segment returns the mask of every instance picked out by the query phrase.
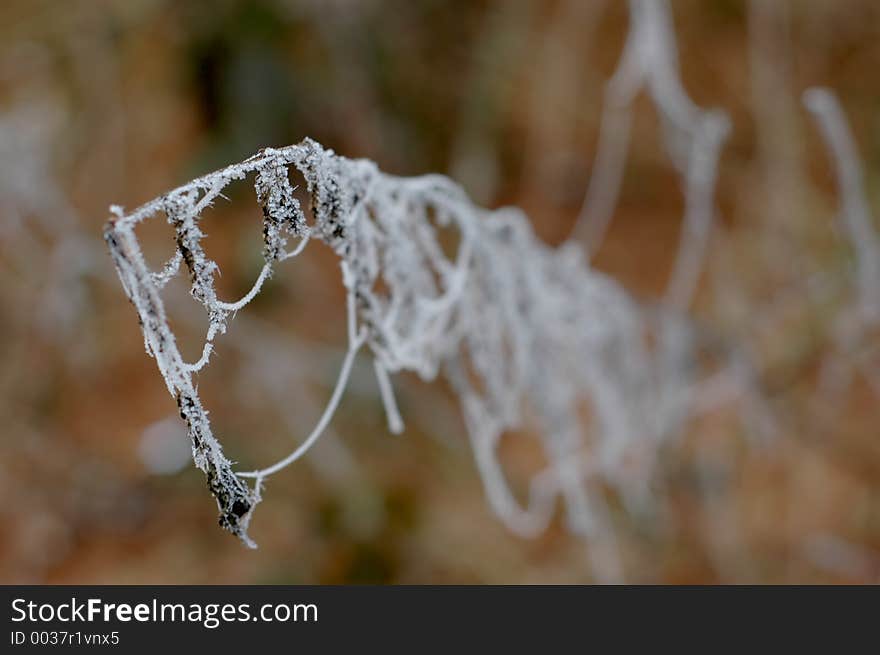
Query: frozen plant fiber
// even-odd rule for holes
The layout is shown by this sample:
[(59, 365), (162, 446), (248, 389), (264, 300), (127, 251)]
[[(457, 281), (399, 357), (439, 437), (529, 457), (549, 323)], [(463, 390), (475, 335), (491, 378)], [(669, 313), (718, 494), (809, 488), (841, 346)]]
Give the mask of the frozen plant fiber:
[[(615, 484), (625, 455), (640, 444), (650, 450), (659, 435), (656, 402), (649, 379), (650, 360), (642, 338), (640, 309), (616, 282), (590, 269), (573, 241), (553, 249), (536, 238), (524, 213), (512, 207), (491, 211), (474, 206), (457, 184), (440, 175), (404, 178), (383, 174), (371, 161), (345, 159), (308, 138), (296, 146), (263, 150), (249, 159), (190, 182), (128, 213), (116, 206), (104, 234), (124, 289), (138, 312), (148, 354), (154, 358), (189, 430), (195, 464), (206, 473), (208, 486), (219, 507), (221, 525), (253, 547), (246, 531), (265, 479), (299, 458), (323, 433), (341, 399), (355, 355), (364, 347), (370, 352), (391, 431), (403, 430), (389, 375), (411, 370), (427, 381), (443, 374), (458, 394), (476, 460), (492, 509), (515, 532), (528, 536), (542, 531), (552, 517), (556, 498), (563, 498), (569, 528), (584, 537), (597, 534), (604, 512), (587, 485), (595, 477)], [(348, 349), (332, 398), (312, 433), (287, 458), (260, 470), (236, 473), (215, 437), (192, 376), (210, 361), (214, 339), (225, 332), (230, 318), (256, 296), (276, 264), (297, 255), (312, 238), (326, 243), (338, 256), (347, 297)], [(256, 199), (263, 209), (264, 266), (251, 290), (236, 302), (219, 299), (213, 282), (219, 268), (201, 246), (200, 217), (229, 183), (254, 174)], [(195, 363), (184, 362), (168, 322), (161, 291), (171, 277), (185, 272), (191, 283), (191, 294), (208, 312), (209, 325), (201, 358)], [(534, 429), (546, 453), (548, 465), (532, 479), (527, 501), (522, 505), (507, 483), (497, 452), (503, 433), (518, 428)], [(162, 215), (176, 230), (176, 254), (158, 271), (149, 270), (135, 234), (138, 223)], [(578, 409), (586, 398), (591, 402), (596, 432), (588, 454)], [(292, 167), (306, 179), (311, 208), (301, 208), (287, 174)]]

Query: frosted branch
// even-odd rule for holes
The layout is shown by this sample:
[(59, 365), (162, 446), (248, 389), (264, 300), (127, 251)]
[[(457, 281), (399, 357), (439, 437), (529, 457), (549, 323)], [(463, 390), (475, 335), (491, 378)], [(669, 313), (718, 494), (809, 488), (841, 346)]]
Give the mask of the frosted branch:
[(584, 203), (573, 231), (574, 236), (584, 241), (589, 252), (594, 254), (602, 243), (618, 200), (629, 145), (633, 100), (643, 88), (652, 99), (664, 122), (667, 151), (684, 182), (686, 201), (685, 217), (677, 255), (666, 296), (668, 301), (680, 307), (687, 307), (694, 292), (712, 222), (717, 163), (722, 145), (730, 129), (729, 119), (722, 111), (701, 109), (689, 98), (680, 79), (677, 50), (670, 8), (667, 0), (629, 0), (630, 29), (618, 67), (607, 85), (596, 158)]

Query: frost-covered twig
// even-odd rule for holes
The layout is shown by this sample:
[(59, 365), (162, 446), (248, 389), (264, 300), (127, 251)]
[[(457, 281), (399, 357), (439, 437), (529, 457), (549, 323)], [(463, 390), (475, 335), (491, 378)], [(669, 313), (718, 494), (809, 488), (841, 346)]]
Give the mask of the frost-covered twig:
[[(656, 346), (651, 353), (641, 350), (641, 374), (635, 378), (644, 389), (639, 392), (652, 411), (648, 419), (638, 418), (639, 430), (650, 434), (655, 442), (678, 430), (694, 407), (702, 401), (695, 392), (699, 389), (695, 360), (693, 325), (685, 314), (695, 294), (711, 232), (714, 215), (714, 193), (721, 147), (730, 129), (730, 121), (723, 111), (701, 109), (688, 96), (681, 81), (671, 9), (667, 0), (629, 0), (630, 28), (618, 67), (607, 85), (595, 163), (582, 209), (571, 235), (583, 241), (592, 256), (600, 247), (618, 201), (629, 145), (634, 100), (643, 89), (652, 100), (661, 118), (666, 151), (682, 180), (685, 209), (677, 252), (663, 299), (663, 311), (647, 315), (644, 327), (655, 335)], [(738, 374), (726, 376), (738, 386), (744, 383), (743, 375)], [(631, 403), (635, 396), (630, 392), (623, 396)], [(748, 389), (740, 388), (738, 393), (752, 394)]]
[(667, 299), (677, 306), (686, 308), (694, 292), (712, 221), (716, 172), (721, 147), (730, 129), (729, 118), (719, 110), (706, 111), (695, 105), (684, 90), (679, 73), (678, 58), (671, 13), (667, 0), (629, 0), (630, 28), (623, 54), (615, 73), (607, 85), (598, 149), (584, 204), (572, 235), (583, 239), (592, 254), (600, 247), (618, 199), (629, 142), (633, 100), (643, 88), (656, 104), (664, 123), (667, 151), (684, 181), (686, 202), (684, 222), (678, 253), (667, 290)]
[[(535, 237), (524, 214), (512, 207), (491, 212), (474, 206), (456, 184), (439, 175), (405, 179), (383, 174), (369, 161), (344, 159), (308, 140), (280, 150), (265, 149), (250, 159), (194, 181), (126, 214), (117, 208), (104, 233), (124, 287), (139, 313), (149, 354), (154, 357), (187, 422), (197, 465), (207, 473), (209, 486), (221, 509), (221, 524), (250, 544), (246, 528), (259, 497), (260, 482), (298, 458), (318, 439), (339, 402), (353, 359), (363, 345), (371, 352), (391, 429), (402, 427), (387, 375), (408, 369), (429, 380), (443, 373), (458, 393), (478, 465), (493, 509), (516, 532), (532, 535), (548, 524), (556, 496), (564, 499), (571, 529), (589, 537), (605, 533), (601, 499), (588, 491), (593, 479), (626, 486), (632, 482), (618, 474), (624, 456), (635, 447), (652, 450), (665, 422), (645, 378), (647, 363), (639, 307), (610, 279), (589, 269), (574, 243), (551, 249)], [(349, 348), (333, 397), (315, 430), (288, 458), (251, 473), (235, 474), (214, 435), (191, 378), (196, 369), (209, 361), (212, 341), (224, 333), (232, 311), (242, 310), (274, 267), (289, 256), (287, 240), (308, 238), (328, 244), (340, 258), (343, 283), (347, 290)], [(228, 183), (254, 173), (257, 199), (264, 208), (264, 268), (252, 290), (237, 302), (220, 301), (213, 285), (217, 267), (201, 246), (200, 213), (217, 198)], [(184, 363), (166, 319), (160, 287), (178, 268), (167, 265), (158, 276), (148, 269), (134, 235), (138, 223), (158, 213), (174, 225), (181, 267), (189, 273), (192, 294), (205, 308), (211, 321), (199, 367)], [(540, 437), (549, 463), (532, 481), (529, 503), (522, 507), (507, 483), (497, 451), (505, 431), (532, 426)], [(584, 398), (592, 400), (598, 441), (588, 452), (577, 408)], [(310, 221), (292, 194), (288, 170), (298, 170), (306, 180), (312, 203)], [(246, 478), (257, 478), (255, 490), (245, 485)]]

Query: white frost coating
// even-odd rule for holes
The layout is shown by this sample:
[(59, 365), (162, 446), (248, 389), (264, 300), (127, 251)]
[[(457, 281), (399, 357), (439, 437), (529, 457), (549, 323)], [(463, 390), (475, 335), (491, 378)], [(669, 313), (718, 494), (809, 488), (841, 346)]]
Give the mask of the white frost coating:
[(320, 419), (306, 440), (289, 455), (273, 465), (258, 471), (239, 473), (240, 477), (254, 478), (262, 480), (293, 463), (305, 454), (323, 433), (329, 424), (341, 400), (342, 395), (347, 385), (354, 359), (365, 340), (365, 336), (362, 332), (350, 345), (345, 357), (331, 398)]
[[(624, 49), (616, 70), (607, 84), (596, 157), (582, 209), (571, 235), (582, 241), (591, 257), (600, 247), (617, 205), (629, 144), (634, 99), (644, 89), (660, 113), (667, 152), (682, 181), (685, 207), (678, 247), (660, 312), (644, 324), (655, 336), (656, 346), (650, 353), (642, 346), (630, 356), (634, 359), (632, 372), (615, 374), (629, 385), (615, 398), (607, 398), (599, 405), (615, 417), (614, 425), (625, 434), (641, 433), (654, 443), (669, 436), (679, 429), (701, 399), (690, 391), (696, 387), (692, 325), (683, 315), (691, 304), (697, 286), (714, 219), (714, 194), (721, 148), (731, 128), (727, 115), (719, 110), (702, 110), (688, 96), (681, 81), (671, 9), (667, 0), (629, 0), (630, 27)], [(650, 470), (655, 449), (644, 449), (639, 470)], [(603, 399), (609, 389), (596, 380), (593, 394)], [(612, 440), (617, 445), (627, 443), (624, 436)]]
[(574, 235), (584, 239), (590, 253), (598, 250), (609, 225), (618, 199), (629, 142), (633, 101), (643, 88), (649, 94), (660, 113), (668, 153), (683, 180), (686, 203), (683, 228), (677, 256), (666, 294), (667, 301), (680, 308), (686, 307), (693, 296), (712, 222), (714, 194), (720, 149), (730, 130), (730, 122), (726, 114), (718, 110), (705, 111), (694, 104), (685, 91), (680, 78), (677, 51), (671, 14), (667, 0), (629, 0), (630, 28), (622, 56), (615, 72), (607, 85), (596, 159), (582, 210), (574, 229)]
[[(660, 115), (666, 151), (682, 180), (685, 208), (676, 256), (659, 311), (642, 322), (654, 336), (657, 345), (650, 352), (642, 346), (632, 357), (639, 361), (632, 374), (618, 373), (616, 377), (628, 380), (631, 388), (618, 396), (626, 405), (616, 406), (612, 398), (600, 404), (616, 416), (636, 415), (628, 420), (617, 419), (615, 424), (627, 434), (635, 429), (655, 441), (670, 436), (696, 408), (693, 403), (702, 402), (694, 368), (694, 327), (685, 315), (694, 298), (714, 220), (714, 195), (722, 146), (732, 126), (724, 111), (700, 109), (688, 96), (681, 81), (671, 8), (666, 0), (629, 0), (630, 27), (624, 49), (614, 74), (607, 83), (596, 158), (581, 212), (571, 235), (584, 243), (591, 257), (601, 245), (617, 204), (629, 145), (634, 100), (642, 90), (650, 96)], [(608, 391), (597, 381), (594, 394), (601, 399)], [(743, 391), (741, 376), (726, 375)], [(632, 410), (633, 398), (641, 398), (638, 406), (651, 409)], [(622, 437), (613, 443), (624, 443)]]
[[(657, 448), (657, 437), (668, 432), (669, 421), (650, 374), (651, 366), (643, 339), (641, 310), (615, 282), (589, 269), (576, 245), (549, 248), (535, 237), (524, 214), (510, 207), (491, 212), (474, 206), (456, 184), (440, 175), (404, 179), (383, 174), (370, 161), (345, 159), (307, 139), (300, 144), (277, 150), (265, 149), (250, 159), (184, 185), (126, 215), (117, 208), (104, 233), (123, 285), (139, 314), (149, 355), (153, 356), (188, 425), (195, 463), (207, 474), (208, 484), (220, 507), (220, 524), (252, 546), (246, 530), (263, 480), (298, 459), (322, 435), (341, 399), (354, 358), (364, 345), (370, 350), (391, 431), (403, 428), (387, 375), (408, 369), (428, 381), (444, 374), (458, 393), (479, 469), (493, 510), (518, 534), (534, 534), (548, 525), (558, 497), (563, 499), (570, 528), (579, 535), (594, 536), (605, 533), (602, 500), (588, 490), (594, 480), (626, 487), (633, 482), (618, 471), (628, 452)], [(236, 474), (215, 437), (192, 380), (193, 371), (207, 362), (213, 338), (224, 333), (230, 313), (242, 309), (272, 272), (273, 263), (288, 258), (287, 240), (322, 240), (340, 256), (343, 283), (347, 289), (349, 347), (330, 403), (309, 437), (285, 459), (260, 470)], [(264, 209), (264, 253), (266, 264), (252, 290), (237, 302), (219, 301), (213, 285), (217, 266), (201, 248), (200, 214), (229, 183), (255, 173), (257, 198)], [(160, 286), (180, 270), (188, 271), (194, 295), (211, 318), (202, 360), (195, 365), (184, 364), (166, 319)], [(522, 506), (510, 489), (498, 458), (498, 445), (505, 431), (532, 427), (542, 442), (549, 465), (532, 480), (529, 501)], [(178, 253), (157, 275), (148, 270), (134, 233), (137, 223), (160, 213), (175, 227)], [(310, 222), (292, 194), (287, 168), (295, 167), (307, 181), (312, 206)], [(578, 410), (584, 399), (590, 399), (596, 428), (588, 454)], [(256, 490), (244, 482), (256, 478)]]

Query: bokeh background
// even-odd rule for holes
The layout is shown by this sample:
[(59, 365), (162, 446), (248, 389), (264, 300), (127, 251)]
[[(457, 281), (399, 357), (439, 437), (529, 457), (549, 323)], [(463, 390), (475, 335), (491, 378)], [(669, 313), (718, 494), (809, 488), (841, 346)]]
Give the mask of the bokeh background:
[[(216, 526), (216, 507), (189, 458), (185, 432), (141, 335), (100, 236), (110, 203), (132, 208), (199, 174), (308, 135), (345, 156), (373, 158), (385, 172), (406, 175), (445, 171), (482, 204), (523, 206), (543, 240), (556, 245), (567, 236), (581, 207), (596, 150), (604, 87), (621, 53), (628, 25), (625, 2), (594, 0), (333, 0), (101, 1), (3, 0), (0, 11), (0, 570), (3, 583), (554, 583), (591, 581), (587, 543), (568, 534), (561, 519), (542, 537), (528, 541), (510, 534), (488, 509), (454, 397), (444, 388), (401, 375), (394, 380), (407, 429), (401, 437), (388, 434), (368, 360), (360, 361), (332, 429), (310, 456), (271, 480), (250, 530), (261, 548), (250, 552)], [(634, 518), (612, 501), (614, 527), (629, 582), (878, 582), (880, 572), (880, 396), (858, 375), (832, 401), (818, 383), (823, 363), (836, 356), (834, 330), (853, 300), (853, 255), (834, 220), (838, 200), (827, 153), (799, 98), (807, 86), (830, 85), (841, 99), (859, 146), (870, 203), (880, 208), (880, 5), (872, 0), (672, 0), (684, 85), (698, 105), (726, 109), (735, 127), (722, 155), (717, 192), (718, 218), (695, 308), (694, 319), (753, 352), (761, 388), (779, 430), (771, 442), (756, 445), (739, 420), (723, 409), (703, 416), (661, 452), (662, 513)], [(317, 245), (275, 278), (232, 328), (198, 383), (226, 452), (248, 470), (278, 459), (307, 434), (329, 396), (345, 346), (343, 293), (333, 255)], [(620, 202), (595, 264), (647, 302), (660, 296), (675, 252), (684, 202), (676, 173), (664, 151), (655, 109), (641, 97)], [(246, 182), (205, 217), (209, 248), (224, 272), (218, 286), (229, 297), (247, 290), (260, 267), (260, 215)], [(171, 306), (184, 353), (196, 360), (205, 321), (180, 285)], [(172, 252), (170, 227), (150, 224), (141, 232), (151, 261), (160, 262)], [(513, 472), (529, 470), (530, 445), (513, 441), (505, 455)], [(880, 337), (875, 326), (865, 343), (876, 352)]]

